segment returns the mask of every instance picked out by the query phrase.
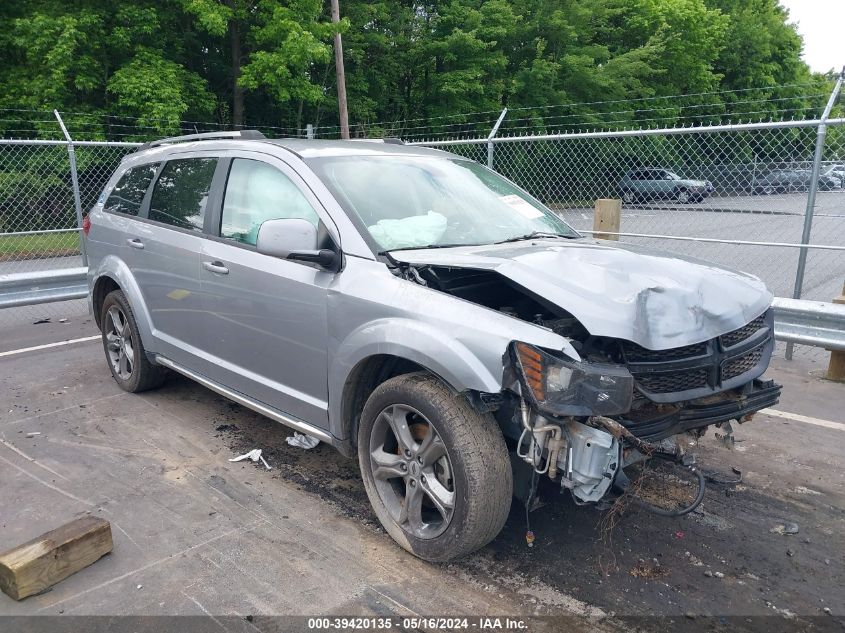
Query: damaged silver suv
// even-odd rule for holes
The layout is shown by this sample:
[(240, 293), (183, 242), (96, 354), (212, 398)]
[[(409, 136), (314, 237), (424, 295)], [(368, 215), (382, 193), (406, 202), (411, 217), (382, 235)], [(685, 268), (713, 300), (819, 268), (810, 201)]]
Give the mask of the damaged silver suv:
[(625, 469), (658, 458), (690, 468), (687, 440), (714, 424), (725, 427), (777, 402), (781, 387), (761, 379), (773, 349), (772, 295), (756, 277), (631, 245), (585, 238), (525, 191), (481, 165), (449, 153), (392, 142), (269, 140), (252, 131), (163, 139), (125, 158), (84, 222), (91, 307), (101, 331), (108, 367), (119, 386), (132, 393), (154, 388), (173, 370), (247, 407), (358, 458), (367, 494), (382, 525), (401, 546), (423, 559), (445, 562), (491, 542), (504, 525), (514, 495), (529, 500), (540, 476), (549, 477), (581, 503), (595, 503), (626, 483)]

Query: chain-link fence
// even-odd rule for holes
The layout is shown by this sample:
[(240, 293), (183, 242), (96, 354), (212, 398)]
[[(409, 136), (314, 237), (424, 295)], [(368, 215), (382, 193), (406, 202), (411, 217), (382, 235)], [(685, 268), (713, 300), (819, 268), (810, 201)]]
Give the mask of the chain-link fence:
[[(134, 149), (134, 144), (123, 143), (50, 141), (0, 139), (0, 279), (44, 271), (59, 271), (84, 266), (86, 262), (81, 248), (79, 219), (83, 210), (90, 209), (123, 156)], [(84, 299), (3, 309), (0, 315), (0, 325), (41, 321), (87, 313)]]
[[(845, 276), (845, 118), (832, 118), (823, 123), (821, 119), (698, 127), (514, 136), (507, 135), (455, 140), (418, 141), (488, 164), (558, 211), (572, 226), (587, 233), (593, 229), (593, 205), (598, 198), (622, 198), (623, 209), (620, 239), (679, 253), (755, 274), (763, 279), (777, 296), (792, 297), (799, 286), (802, 298), (829, 300), (840, 293)], [(0, 140), (0, 274), (83, 266), (77, 217), (92, 206), (123, 155), (134, 150), (137, 143)], [(19, 309), (28, 318), (67, 313), (67, 303)], [(806, 252), (806, 266), (800, 271), (800, 252)], [(0, 326), (8, 317), (8, 310), (0, 314)]]

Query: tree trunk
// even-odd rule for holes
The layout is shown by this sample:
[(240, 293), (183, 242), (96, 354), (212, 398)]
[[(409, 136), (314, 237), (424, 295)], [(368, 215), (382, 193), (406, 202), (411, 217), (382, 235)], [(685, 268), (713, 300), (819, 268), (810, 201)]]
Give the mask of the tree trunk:
[(239, 84), (239, 80), (241, 73), (242, 56), (240, 27), (236, 18), (229, 21), (229, 32), (231, 59), (232, 103), (232, 123), (234, 129), (241, 129), (244, 124), (244, 90)]

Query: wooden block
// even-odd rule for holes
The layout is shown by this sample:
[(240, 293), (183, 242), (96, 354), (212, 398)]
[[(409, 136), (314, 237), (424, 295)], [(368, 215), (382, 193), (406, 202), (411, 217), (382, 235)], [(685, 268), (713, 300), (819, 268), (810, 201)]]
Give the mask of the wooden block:
[(622, 201), (618, 199), (599, 199), (595, 201), (593, 237), (599, 239), (618, 240), (620, 236), (609, 233), (619, 233), (621, 224), (621, 215)]
[(16, 601), (40, 592), (93, 563), (113, 549), (113, 544), (110, 523), (102, 518), (87, 516), (75, 520), (19, 546), (0, 554), (0, 589)]

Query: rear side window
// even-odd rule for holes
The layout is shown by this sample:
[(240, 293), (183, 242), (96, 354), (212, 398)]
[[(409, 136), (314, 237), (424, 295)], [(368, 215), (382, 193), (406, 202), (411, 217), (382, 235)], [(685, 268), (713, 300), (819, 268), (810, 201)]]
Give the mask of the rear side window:
[(104, 205), (104, 211), (137, 216), (139, 212), (144, 197), (157, 169), (157, 163), (130, 168), (123, 174), (109, 196)]
[(163, 168), (155, 185), (150, 202), (149, 219), (189, 230), (202, 231), (209, 194), (217, 162), (217, 158), (194, 158), (168, 161)]
[(222, 212), (220, 236), (251, 245), (256, 245), (258, 230), (264, 221), (272, 219), (293, 218), (304, 219), (317, 226), (319, 221), (316, 213), (298, 187), (283, 173), (275, 167), (259, 161), (247, 159), (235, 159), (232, 163), (227, 183)]

